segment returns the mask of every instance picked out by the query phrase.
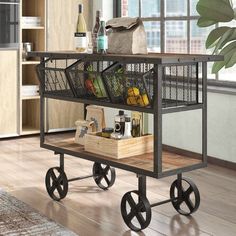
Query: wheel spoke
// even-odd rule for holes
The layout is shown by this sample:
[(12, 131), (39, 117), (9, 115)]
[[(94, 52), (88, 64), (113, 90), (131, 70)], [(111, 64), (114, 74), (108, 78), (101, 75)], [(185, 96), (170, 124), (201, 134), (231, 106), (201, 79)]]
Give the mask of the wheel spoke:
[(128, 213), (126, 220), (127, 218), (127, 222), (130, 223), (134, 217), (135, 215), (134, 211), (132, 211), (132, 208), (129, 214)]
[(137, 214), (135, 215), (141, 227), (142, 229), (142, 227), (145, 223), (146, 221), (141, 213), (142, 212), (137, 212)]
[(53, 170), (50, 172), (50, 177), (52, 178), (53, 182), (58, 180), (57, 179), (57, 178)]
[(130, 193), (127, 195), (127, 200), (131, 208), (132, 209), (136, 209), (137, 205), (132, 197)]
[(106, 174), (104, 177), (104, 178), (108, 186), (110, 185), (110, 181), (107, 176)]
[(185, 202), (191, 213), (194, 209), (194, 206), (190, 198), (186, 198), (188, 199), (185, 199)]
[(53, 185), (48, 189), (50, 190), (48, 190), (50, 195), (55, 191), (56, 187), (56, 186), (53, 182)]
[(103, 174), (106, 175), (107, 175), (110, 168), (110, 166), (108, 164), (103, 170)]
[(100, 184), (101, 182), (104, 177), (105, 176), (101, 175), (97, 177), (96, 180), (97, 184)]
[(185, 197), (188, 198), (189, 198), (190, 195), (193, 191), (193, 189), (190, 185), (189, 187), (184, 193)]
[(63, 192), (64, 192), (61, 186), (59, 185), (56, 187), (58, 192), (61, 198), (62, 195), (63, 197)]
[(63, 179), (62, 174), (60, 174), (57, 179), (57, 182), (61, 185), (63, 185)]

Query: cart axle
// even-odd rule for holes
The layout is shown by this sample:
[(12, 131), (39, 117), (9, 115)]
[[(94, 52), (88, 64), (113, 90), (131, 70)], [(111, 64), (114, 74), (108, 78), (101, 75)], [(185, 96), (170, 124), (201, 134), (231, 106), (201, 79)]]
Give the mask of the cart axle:
[(83, 176), (69, 179), (68, 178), (68, 182), (73, 182), (74, 181), (81, 180), (93, 177), (97, 177), (99, 175), (86, 175), (88, 176)]
[(152, 207), (150, 208), (154, 207), (168, 203), (178, 199), (179, 198), (175, 198), (173, 199), (169, 199), (159, 202), (149, 205)]

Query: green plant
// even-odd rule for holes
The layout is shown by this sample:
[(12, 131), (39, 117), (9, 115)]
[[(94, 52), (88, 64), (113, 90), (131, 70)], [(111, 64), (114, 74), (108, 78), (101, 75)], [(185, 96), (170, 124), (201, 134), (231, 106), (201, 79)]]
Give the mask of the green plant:
[[(209, 34), (206, 41), (205, 45), (207, 49), (213, 48), (213, 54), (220, 55), (224, 55), (224, 61), (215, 62), (212, 69), (212, 73), (216, 73), (224, 67), (227, 68), (234, 66), (236, 63), (236, 27), (221, 26), (212, 30)], [(197, 11), (200, 15), (200, 17), (197, 23), (199, 27), (208, 27), (219, 23), (230, 22), (236, 20), (236, 10), (233, 9), (233, 5), (231, 0), (199, 0), (196, 7)]]

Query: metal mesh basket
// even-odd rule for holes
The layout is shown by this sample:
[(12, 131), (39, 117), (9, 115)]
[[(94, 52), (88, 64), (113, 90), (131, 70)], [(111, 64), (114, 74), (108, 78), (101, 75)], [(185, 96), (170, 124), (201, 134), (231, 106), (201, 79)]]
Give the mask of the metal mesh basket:
[(143, 64), (136, 64), (116, 63), (103, 72), (102, 75), (105, 84), (110, 98), (113, 103), (118, 103), (135, 106), (139, 106), (144, 107), (152, 105), (153, 95), (153, 65), (147, 64), (141, 63)]
[(66, 69), (66, 73), (68, 80), (72, 87), (74, 93), (76, 97), (81, 98), (83, 98), (109, 100), (106, 87), (104, 85), (103, 80), (101, 74), (101, 72), (107, 68), (113, 62), (105, 61), (94, 61), (80, 60), (72, 65)]
[(179, 106), (184, 105), (192, 105), (198, 103), (199, 90), (198, 67), (197, 63), (192, 64), (164, 66), (163, 73), (164, 74), (163, 78), (162, 87), (162, 99), (163, 107)]
[(66, 69), (68, 65), (74, 63), (74, 60), (60, 60), (56, 59), (58, 60), (48, 60), (44, 62), (43, 62), (36, 67), (37, 69), (38, 77), (40, 81), (41, 91), (45, 94), (65, 97), (63, 96), (70, 97), (74, 97), (74, 95), (73, 90), (72, 90), (66, 75)]

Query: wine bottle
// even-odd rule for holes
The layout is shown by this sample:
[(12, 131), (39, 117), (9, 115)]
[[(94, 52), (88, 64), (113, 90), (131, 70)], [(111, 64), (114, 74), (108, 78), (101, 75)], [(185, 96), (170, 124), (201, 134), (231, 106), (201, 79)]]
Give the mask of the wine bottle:
[(99, 10), (100, 11), (96, 11), (96, 21), (92, 31), (92, 35), (93, 49), (93, 53), (97, 53), (97, 35), (100, 27), (100, 23), (101, 11)]
[(87, 37), (86, 32), (87, 34), (87, 28), (83, 13), (83, 5), (81, 4), (79, 4), (79, 11), (77, 23), (75, 37), (75, 45), (76, 51), (81, 52), (86, 52), (87, 46)]
[(97, 51), (98, 53), (102, 53), (102, 54), (106, 53), (108, 46), (108, 42), (106, 32), (105, 25), (105, 21), (102, 20), (100, 23), (99, 32), (98, 30), (97, 45)]

